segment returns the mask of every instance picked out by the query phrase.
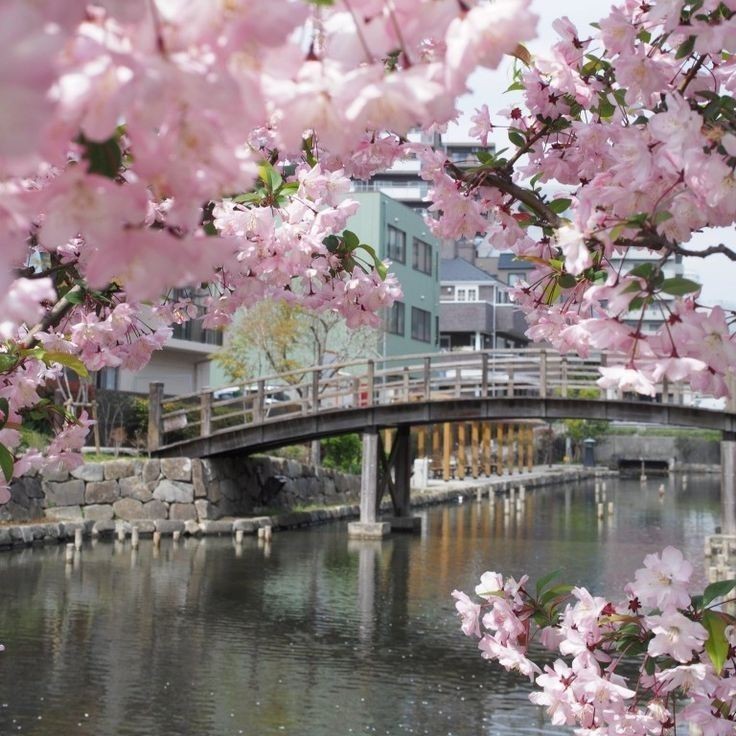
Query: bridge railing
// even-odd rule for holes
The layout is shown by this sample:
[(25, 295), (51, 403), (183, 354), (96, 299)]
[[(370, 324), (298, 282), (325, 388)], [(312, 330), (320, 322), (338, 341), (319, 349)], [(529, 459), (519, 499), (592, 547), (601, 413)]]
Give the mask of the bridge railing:
[[(183, 441), (215, 435), (246, 427), (338, 410), (389, 404), (438, 401), (475, 397), (507, 397), (575, 398), (622, 398), (620, 394), (600, 389), (595, 382), (599, 379), (600, 355), (585, 359), (539, 348), (471, 352), (447, 352), (362, 360), (313, 367), (265, 377), (225, 389), (203, 391), (175, 397), (164, 397), (162, 384), (151, 384), (149, 419), (149, 449), (155, 450)], [(681, 390), (663, 384), (658, 401), (681, 404), (686, 396)]]

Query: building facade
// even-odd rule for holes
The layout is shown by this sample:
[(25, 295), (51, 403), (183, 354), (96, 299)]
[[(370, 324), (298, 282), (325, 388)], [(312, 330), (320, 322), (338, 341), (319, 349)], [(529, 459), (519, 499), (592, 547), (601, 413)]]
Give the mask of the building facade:
[(384, 317), (384, 328), (379, 337), (378, 355), (389, 356), (433, 352), (439, 348), (439, 243), (431, 233), (421, 214), (378, 191), (351, 192), (349, 196), (360, 202), (360, 209), (347, 226), (360, 237), (361, 241), (373, 246), (381, 258), (391, 261), (390, 269), (400, 282), (403, 294)]

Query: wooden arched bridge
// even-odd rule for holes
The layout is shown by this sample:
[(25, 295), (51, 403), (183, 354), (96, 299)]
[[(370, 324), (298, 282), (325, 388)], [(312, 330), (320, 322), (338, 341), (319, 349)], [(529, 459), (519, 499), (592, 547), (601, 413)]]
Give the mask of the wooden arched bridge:
[[(362, 522), (375, 522), (375, 508), (387, 486), (398, 517), (409, 516), (410, 427), (458, 422), (489, 421), (501, 422), (576, 418), (635, 422), (719, 430), (726, 441), (736, 440), (736, 410), (732, 404), (722, 409), (704, 407), (718, 405), (711, 397), (697, 395), (679, 385), (661, 384), (654, 399), (604, 390), (597, 386), (602, 357), (584, 359), (538, 348), (416, 355), (325, 365), (262, 378), (245, 384), (173, 397), (164, 396), (162, 383), (150, 385), (148, 444), (153, 455), (200, 457), (251, 453), (347, 433), (363, 433)], [(379, 429), (395, 428), (396, 434), (388, 459), (380, 448)]]

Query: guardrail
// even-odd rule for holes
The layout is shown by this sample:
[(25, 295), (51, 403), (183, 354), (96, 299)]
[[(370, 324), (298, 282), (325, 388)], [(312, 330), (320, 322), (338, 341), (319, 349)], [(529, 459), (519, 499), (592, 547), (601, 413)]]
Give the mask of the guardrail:
[[(162, 383), (150, 385), (148, 444), (151, 452), (185, 440), (212, 436), (255, 425), (288, 420), (300, 416), (376, 405), (440, 401), (465, 398), (523, 397), (554, 398), (596, 398), (613, 400), (624, 398), (619, 392), (601, 390), (596, 382), (600, 377), (601, 356), (584, 359), (538, 348), (472, 352), (431, 353), (318, 366), (265, 377), (225, 389), (207, 389), (197, 393), (165, 398)], [(658, 387), (657, 402), (679, 405), (693, 402), (696, 397), (685, 386), (663, 384)]]

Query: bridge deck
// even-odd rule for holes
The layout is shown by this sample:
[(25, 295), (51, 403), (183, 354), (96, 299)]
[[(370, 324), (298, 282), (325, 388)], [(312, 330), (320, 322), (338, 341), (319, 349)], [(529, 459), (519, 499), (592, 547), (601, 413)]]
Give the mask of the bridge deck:
[(472, 353), (443, 353), (321, 366), (276, 376), (269, 376), (238, 386), (169, 398), (164, 397), (162, 384), (151, 385), (149, 420), (149, 449), (157, 455), (182, 455), (204, 457), (240, 451), (253, 452), (366, 429), (462, 421), (538, 419), (552, 421), (565, 418), (602, 419), (705, 428), (721, 431), (728, 437), (736, 435), (736, 416), (731, 405), (728, 411), (698, 407), (705, 398), (679, 386), (660, 385), (656, 400), (636, 399), (598, 388), (600, 360), (583, 360), (540, 349)]

